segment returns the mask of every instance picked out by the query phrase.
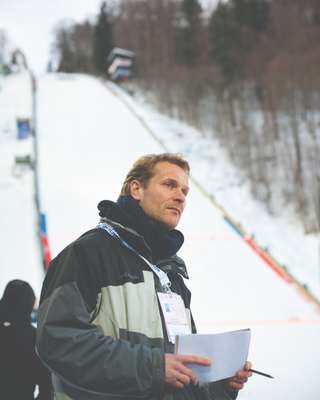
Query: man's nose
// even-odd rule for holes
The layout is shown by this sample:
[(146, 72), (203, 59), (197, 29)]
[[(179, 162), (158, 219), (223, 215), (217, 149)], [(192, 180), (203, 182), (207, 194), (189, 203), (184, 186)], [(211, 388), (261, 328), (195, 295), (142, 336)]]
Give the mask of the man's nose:
[(175, 200), (179, 202), (180, 203), (184, 203), (186, 199), (186, 196), (181, 189), (177, 189), (175, 193)]

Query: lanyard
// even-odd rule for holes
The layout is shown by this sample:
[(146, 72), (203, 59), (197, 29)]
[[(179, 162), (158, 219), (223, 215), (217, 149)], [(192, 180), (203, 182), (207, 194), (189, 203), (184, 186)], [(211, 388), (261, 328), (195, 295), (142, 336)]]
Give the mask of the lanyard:
[(170, 288), (171, 284), (171, 283), (166, 273), (159, 268), (155, 265), (151, 263), (144, 257), (139, 253), (130, 245), (119, 236), (119, 235), (112, 226), (106, 223), (98, 223), (97, 228), (103, 229), (111, 236), (121, 241), (124, 246), (125, 246), (133, 252), (142, 259), (157, 276), (159, 279), (162, 287), (165, 292), (171, 292)]

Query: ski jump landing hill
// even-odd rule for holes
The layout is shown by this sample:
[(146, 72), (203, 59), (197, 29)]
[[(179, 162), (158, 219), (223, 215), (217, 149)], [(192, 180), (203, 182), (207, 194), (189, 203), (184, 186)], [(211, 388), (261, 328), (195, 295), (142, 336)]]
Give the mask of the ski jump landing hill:
[[(191, 189), (187, 207), (179, 227), (185, 235), (185, 243), (181, 255), (187, 263), (190, 279), (187, 283), (193, 293), (192, 308), (199, 332), (206, 333), (248, 327), (252, 329), (252, 339), (249, 358), (256, 368), (268, 372), (277, 378), (272, 381), (255, 375), (240, 396), (241, 399), (282, 400), (318, 399), (318, 385), (320, 350), (320, 329), (319, 306), (310, 296), (302, 296), (297, 289), (297, 283), (266, 265), (266, 257), (250, 241), (250, 235), (244, 235), (228, 216), (224, 209), (212, 205), (212, 199), (202, 191), (194, 177), (191, 181)], [(96, 206), (99, 201), (106, 198), (116, 200), (126, 172), (136, 158), (146, 153), (156, 153), (171, 149), (170, 142), (160, 143), (155, 132), (150, 131), (147, 119), (140, 117), (139, 108), (127, 95), (113, 85), (106, 85), (92, 78), (78, 75), (48, 75), (39, 80), (38, 105), (39, 188), (41, 196), (41, 208), (47, 215), (48, 233), (52, 255), (56, 255), (63, 247), (97, 223), (98, 217)], [(30, 197), (13, 200), (16, 192), (10, 194), (7, 188), (7, 199), (14, 209), (7, 221), (17, 226), (22, 212), (32, 216)], [(18, 274), (23, 257), (24, 275), (32, 278), (35, 269), (40, 274), (41, 266), (35, 261), (36, 247), (30, 254), (13, 261), (8, 257), (12, 267), (7, 269), (6, 279), (15, 268)], [(11, 248), (10, 236), (2, 229), (1, 240), (6, 247)], [(18, 240), (15, 251), (20, 252), (19, 246), (27, 236), (32, 237), (31, 229)], [(22, 207), (21, 202), (29, 204), (27, 209)], [(12, 229), (9, 233), (14, 236), (16, 230)], [(170, 126), (162, 126), (165, 131)]]

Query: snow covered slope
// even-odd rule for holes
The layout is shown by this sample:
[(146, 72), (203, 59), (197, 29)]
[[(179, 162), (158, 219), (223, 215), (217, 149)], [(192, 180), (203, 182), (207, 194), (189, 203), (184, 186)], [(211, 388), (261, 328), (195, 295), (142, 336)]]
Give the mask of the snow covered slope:
[[(187, 207), (180, 226), (186, 240), (180, 255), (184, 257), (188, 266), (190, 281), (186, 283), (193, 291), (192, 310), (200, 332), (212, 332), (249, 327), (253, 330), (250, 357), (255, 367), (275, 376), (275, 381), (254, 375), (239, 399), (280, 400), (318, 400), (318, 385), (320, 349), (320, 321), (318, 308), (302, 296), (293, 285), (282, 279), (265, 264), (224, 221), (221, 212), (192, 184)], [(54, 257), (68, 243), (98, 222), (96, 204), (103, 199), (116, 199), (126, 172), (136, 158), (145, 153), (164, 151), (147, 128), (152, 125), (156, 134), (165, 141), (167, 147), (177, 149), (178, 143), (174, 138), (179, 130), (186, 155), (197, 178), (206, 181), (207, 172), (202, 167), (204, 160), (196, 159), (188, 134), (164, 118), (133, 104), (142, 112), (140, 120), (125, 106), (120, 91), (115, 95), (115, 88), (107, 87), (96, 80), (83, 75), (47, 75), (40, 80), (38, 120), (41, 207), (47, 213), (49, 238)], [(28, 280), (39, 293), (42, 276), (42, 268), (36, 237), (32, 173), (27, 169), (18, 176), (11, 174), (14, 155), (32, 153), (32, 140), (16, 141), (15, 118), (30, 116), (30, 82), (26, 76), (16, 75), (6, 79), (6, 85), (0, 92), (0, 216), (1, 224), (0, 243), (3, 260), (0, 275), (0, 291), (8, 280), (18, 277)]]
[(193, 174), (211, 198), (226, 210), (229, 216), (244, 228), (247, 234), (253, 235), (256, 242), (268, 252), (296, 278), (308, 287), (311, 292), (320, 300), (320, 235), (312, 234), (306, 235), (296, 214), (289, 204), (283, 204), (284, 200), (279, 198), (279, 204), (282, 204), (281, 211), (276, 215), (270, 215), (265, 204), (254, 199), (252, 195), (249, 180), (232, 163), (226, 150), (212, 134), (212, 132), (204, 133), (177, 120), (169, 118), (155, 110), (146, 98), (151, 97), (141, 93), (139, 88), (135, 87), (131, 91), (135, 93), (133, 97), (117, 86), (107, 83), (112, 89), (137, 116), (146, 122), (149, 128), (169, 151), (179, 151), (186, 155), (193, 164)]
[(30, 79), (27, 73), (10, 75), (1, 82), (0, 95), (0, 219), (1, 223), (0, 238), (1, 258), (0, 281), (0, 296), (2, 296), (3, 289), (9, 280), (16, 279), (27, 280), (32, 286), (39, 298), (43, 277), (43, 269), (36, 236), (36, 217), (34, 204), (33, 173), (29, 167), (21, 168), (14, 167), (15, 156), (32, 155), (33, 146), (31, 137), (18, 141), (17, 139), (16, 118), (31, 118), (31, 90)]
[[(193, 312), (200, 332), (212, 332), (250, 326), (253, 334), (250, 357), (256, 368), (271, 373), (277, 378), (273, 381), (255, 375), (241, 395), (240, 399), (281, 400), (318, 399), (318, 384), (320, 348), (320, 321), (318, 308), (300, 295), (294, 286), (279, 278), (234, 232), (223, 220), (220, 211), (191, 184), (191, 191), (186, 210), (179, 228), (184, 232), (186, 239), (181, 255), (186, 259), (190, 276), (189, 286), (193, 293)], [(163, 151), (161, 147), (152, 137), (142, 122), (136, 118), (117, 96), (95, 79), (78, 75), (52, 75), (44, 78), (40, 85), (39, 133), (40, 139), (40, 160), (42, 205), (48, 216), (48, 229), (52, 252), (55, 256), (62, 248), (86, 230), (94, 226), (98, 221), (96, 205), (102, 199), (116, 199), (126, 172), (136, 158), (146, 153)], [(193, 159), (190, 168), (195, 167)]]

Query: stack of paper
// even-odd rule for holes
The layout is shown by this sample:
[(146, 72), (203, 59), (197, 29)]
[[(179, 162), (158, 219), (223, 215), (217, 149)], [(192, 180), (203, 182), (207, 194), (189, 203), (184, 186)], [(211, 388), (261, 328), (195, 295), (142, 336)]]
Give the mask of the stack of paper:
[(215, 334), (201, 334), (181, 335), (176, 337), (175, 344), (175, 353), (178, 354), (203, 356), (211, 360), (211, 366), (202, 366), (194, 364), (188, 365), (197, 375), (200, 381), (205, 382), (213, 382), (233, 376), (238, 371), (242, 369), (247, 360), (251, 334), (250, 329), (239, 330)]

